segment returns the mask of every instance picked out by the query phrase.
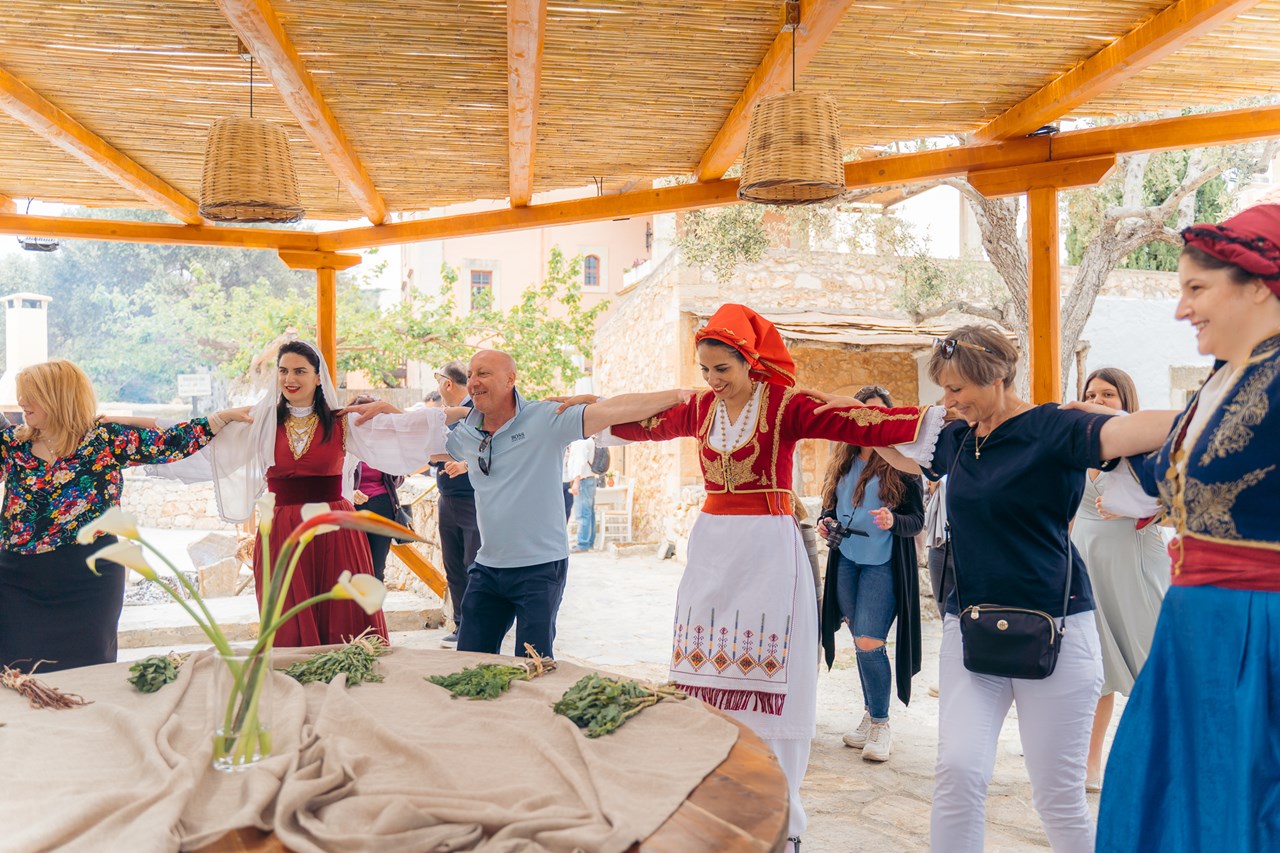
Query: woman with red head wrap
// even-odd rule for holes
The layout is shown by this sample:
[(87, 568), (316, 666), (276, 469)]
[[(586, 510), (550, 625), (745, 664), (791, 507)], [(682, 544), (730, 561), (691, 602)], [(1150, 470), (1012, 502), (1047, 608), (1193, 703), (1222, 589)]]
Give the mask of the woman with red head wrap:
[[(1217, 359), (1213, 372), (1174, 424), (1163, 447), (1133, 466), (1147, 495), (1157, 495), (1178, 533), (1169, 550), (1173, 561), (1172, 585), (1164, 600), (1148, 660), (1137, 681), (1114, 741), (1101, 802), (1096, 849), (1110, 851), (1280, 850), (1280, 525), (1276, 517), (1280, 494), (1280, 205), (1259, 205), (1220, 224), (1186, 228), (1179, 270), (1182, 291), (1176, 315), (1194, 326), (1200, 352)], [(1103, 507), (1152, 514), (1130, 490), (1104, 490)], [(1110, 482), (1135, 484), (1134, 478), (1111, 478)]]
[[(695, 437), (708, 496), (690, 537), (687, 567), (678, 592), (670, 676), (681, 688), (741, 720), (769, 742), (788, 776), (791, 792), (790, 836), (796, 841), (806, 822), (799, 794), (815, 726), (819, 627), (814, 579), (794, 514), (796, 508), (792, 488), (793, 456), (798, 439), (818, 438), (870, 446), (896, 445), (908, 455), (932, 448), (942, 424), (943, 409), (841, 406), (819, 413), (824, 401), (796, 388), (795, 365), (774, 325), (744, 305), (723, 305), (696, 335), (698, 358), (708, 388), (688, 401), (642, 422), (612, 427), (614, 437), (635, 441)], [(913, 673), (920, 662), (917, 625), (915, 647), (909, 655)]]

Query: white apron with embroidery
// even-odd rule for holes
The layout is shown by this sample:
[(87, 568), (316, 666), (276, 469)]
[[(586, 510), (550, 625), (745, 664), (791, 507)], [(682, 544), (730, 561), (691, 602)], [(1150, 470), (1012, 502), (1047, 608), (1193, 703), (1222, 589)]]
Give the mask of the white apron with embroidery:
[[(766, 739), (811, 739), (815, 732), (819, 629), (816, 596), (809, 561), (796, 523), (792, 516), (754, 515), (716, 515), (700, 513), (691, 533), (687, 565), (677, 596), (670, 675), (673, 682), (691, 688)], [(712, 448), (724, 450), (728, 442), (716, 418), (708, 437)], [(759, 392), (738, 417), (754, 424)]]

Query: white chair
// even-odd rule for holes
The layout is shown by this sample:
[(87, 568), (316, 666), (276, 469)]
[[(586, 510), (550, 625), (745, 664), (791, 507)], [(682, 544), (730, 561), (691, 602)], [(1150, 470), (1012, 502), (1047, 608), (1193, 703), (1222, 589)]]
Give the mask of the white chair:
[(598, 540), (603, 547), (611, 542), (628, 543), (632, 541), (632, 506), (633, 484), (630, 479), (622, 480), (615, 487), (606, 487), (597, 489), (595, 506), (599, 534)]

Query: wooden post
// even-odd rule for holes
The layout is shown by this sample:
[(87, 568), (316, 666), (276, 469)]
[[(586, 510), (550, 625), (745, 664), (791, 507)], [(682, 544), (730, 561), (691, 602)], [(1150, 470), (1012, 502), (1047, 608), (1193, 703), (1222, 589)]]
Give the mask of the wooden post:
[(1027, 194), (1029, 210), (1028, 214), (1029, 354), (1029, 364), (1031, 384), (1031, 402), (1038, 404), (1059, 400), (1061, 392), (1061, 328), (1060, 305), (1059, 228), (1057, 189), (1048, 187), (1030, 189)]
[(337, 344), (336, 325), (336, 270), (330, 267), (318, 267), (316, 271), (317, 281), (317, 344), (327, 364), (332, 379), (337, 382), (337, 369), (336, 348)]

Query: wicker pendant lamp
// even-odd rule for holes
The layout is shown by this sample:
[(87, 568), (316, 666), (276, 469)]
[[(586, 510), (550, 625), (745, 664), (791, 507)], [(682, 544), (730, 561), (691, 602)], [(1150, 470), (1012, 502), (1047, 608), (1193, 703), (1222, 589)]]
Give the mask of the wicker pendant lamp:
[(825, 202), (838, 198), (846, 191), (842, 156), (838, 109), (834, 98), (827, 93), (795, 92), (795, 31), (799, 23), (799, 0), (786, 0), (787, 24), (792, 33), (792, 91), (766, 97), (757, 104), (750, 119), (738, 195), (744, 201), (775, 205), (798, 205)]
[(250, 116), (220, 118), (211, 126), (207, 140), (203, 169), (199, 209), (201, 215), (213, 221), (242, 223), (263, 222), (290, 223), (302, 220), (306, 210), (300, 205), (298, 183), (286, 132), (280, 126), (253, 116), (253, 58), (241, 44), (241, 55), (248, 57), (250, 64)]

